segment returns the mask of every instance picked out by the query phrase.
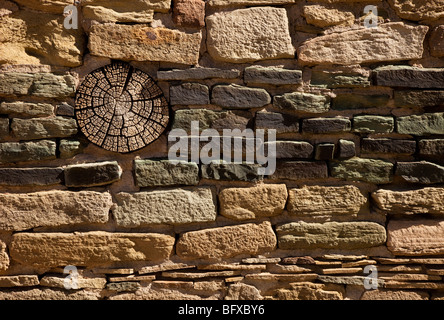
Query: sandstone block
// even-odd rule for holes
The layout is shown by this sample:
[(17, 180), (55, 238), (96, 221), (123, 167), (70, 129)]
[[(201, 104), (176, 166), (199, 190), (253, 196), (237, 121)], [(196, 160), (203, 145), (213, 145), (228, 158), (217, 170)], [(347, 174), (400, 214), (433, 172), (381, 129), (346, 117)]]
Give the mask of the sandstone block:
[(197, 64), (199, 57), (199, 53), (202, 36), (200, 32), (190, 34), (179, 31), (162, 28), (153, 28), (142, 25), (124, 25), (103, 24), (96, 25), (91, 28), (89, 40), (89, 48), (92, 55), (106, 57), (114, 59), (144, 61), (154, 61), (171, 62), (192, 65)]
[(276, 237), (269, 222), (263, 222), (259, 224), (254, 223), (193, 231), (187, 232), (181, 235), (176, 246), (176, 252), (179, 257), (191, 259), (225, 259), (239, 255), (256, 255), (265, 253), (274, 250), (276, 246)]
[(305, 186), (302, 188), (289, 189), (289, 197), (287, 207), (288, 213), (296, 215), (357, 215), (363, 206), (367, 203), (367, 199), (357, 187), (349, 185), (349, 186), (332, 187), (314, 186)]
[(205, 67), (194, 67), (196, 68), (183, 69), (175, 69), (167, 71), (158, 71), (157, 76), (158, 80), (195, 80), (214, 79), (212, 78), (221, 79), (234, 79), (240, 76), (240, 70), (230, 69), (207, 68)]
[(10, 247), (10, 255), (12, 260), (24, 264), (49, 268), (53, 267), (71, 265), (88, 267), (109, 264), (113, 262), (157, 261), (169, 258), (172, 253), (175, 240), (174, 237), (165, 234), (147, 233), (111, 233), (100, 231), (95, 232), (61, 233), (17, 233), (13, 235)]
[(338, 158), (341, 159), (345, 159), (354, 157), (356, 154), (356, 147), (354, 142), (352, 141), (341, 139), (340, 138), (338, 145)]
[(364, 138), (361, 143), (361, 154), (381, 154), (385, 155), (389, 154), (396, 155), (413, 155), (416, 151), (416, 141), (412, 140), (390, 139), (372, 139)]
[(214, 196), (210, 187), (200, 187), (199, 188), (181, 189), (157, 190), (144, 192), (128, 193), (123, 192), (116, 194), (117, 207), (112, 211), (118, 226), (129, 228), (154, 224), (169, 224), (176, 225), (197, 222), (203, 222), (214, 221), (217, 215)]
[(188, 162), (176, 162), (165, 160), (154, 161), (152, 160), (135, 160), (135, 175), (136, 185), (140, 187), (160, 186), (183, 185), (197, 185), (199, 182), (199, 168), (196, 163)]
[(220, 213), (224, 216), (236, 220), (243, 220), (266, 216), (266, 217), (278, 215), (283, 212), (287, 198), (287, 189), (285, 184), (262, 184), (255, 187), (247, 188), (227, 188), (222, 190), (219, 194), (220, 208)]
[(444, 139), (423, 139), (418, 142), (419, 155), (423, 157), (432, 159), (441, 160), (444, 154)]
[(212, 163), (208, 164), (201, 165), (201, 170), (202, 178), (207, 179), (221, 180), (225, 180), (232, 181), (230, 180), (245, 181), (252, 181), (250, 182), (258, 181), (263, 179), (262, 175), (258, 174), (259, 165), (254, 164), (234, 163), (229, 163), (225, 164), (219, 163)]
[(337, 133), (346, 132), (351, 130), (351, 121), (347, 118), (312, 118), (308, 119), (304, 119), (302, 122), (302, 130), (303, 132), (319, 134), (333, 133)]
[(70, 158), (82, 152), (85, 146), (85, 144), (80, 141), (76, 140), (73, 140), (61, 139), (59, 144), (60, 158), (65, 159)]
[(438, 255), (444, 253), (444, 222), (440, 220), (426, 219), (411, 221), (401, 220), (390, 220), (387, 227), (387, 235), (388, 233), (387, 245), (388, 249), (395, 255), (411, 256), (432, 255)]
[(386, 300), (405, 300), (409, 301), (420, 300), (429, 300), (429, 295), (425, 292), (418, 291), (402, 290), (371, 290), (369, 291), (365, 291), (361, 297), (361, 300), (379, 300), (377, 301)]
[(63, 289), (39, 288), (31, 288), (33, 289), (13, 290), (5, 290), (0, 292), (0, 300), (42, 300), (99, 300), (101, 296), (100, 291), (86, 290), (80, 290), (72, 292)]
[(135, 10), (133, 11), (153, 10), (156, 12), (161, 12), (166, 13), (170, 11), (171, 5), (171, 0), (134, 0), (130, 2), (122, 2), (118, 0), (82, 0), (81, 5), (83, 6), (92, 5), (110, 8), (114, 10), (118, 10), (123, 11), (127, 10), (128, 11)]
[(213, 88), (212, 93), (211, 103), (224, 107), (231, 108), (236, 108), (243, 109), (263, 107), (264, 106), (271, 103), (271, 98), (267, 91), (263, 89), (257, 88), (252, 88), (236, 85), (219, 85)]
[(272, 179), (298, 180), (313, 179), (324, 179), (328, 177), (328, 171), (327, 164), (322, 161), (315, 162), (305, 161), (277, 161), (276, 169), (274, 174), (269, 177)]
[(312, 69), (312, 72), (310, 84), (314, 86), (319, 86), (323, 87), (332, 88), (365, 87), (369, 87), (371, 85), (370, 76), (371, 71), (369, 69), (353, 66), (317, 66)]
[(316, 223), (294, 222), (282, 225), (276, 228), (278, 236), (279, 248), (286, 250), (299, 249), (303, 248), (308, 249), (320, 248), (329, 249), (333, 248), (350, 249), (357, 249), (378, 246), (384, 244), (386, 240), (386, 231), (384, 227), (374, 222), (338, 222)]
[(408, 134), (417, 136), (426, 135), (440, 134), (444, 134), (444, 113), (428, 113), (421, 115), (410, 115), (412, 116), (399, 117), (396, 119), (397, 123), (398, 133), (403, 134)]
[(24, 287), (35, 286), (39, 284), (39, 280), (37, 275), (18, 275), (14, 276), (0, 276), (0, 287)]
[(6, 193), (0, 194), (0, 229), (8, 231), (18, 231), (25, 230), (37, 227), (58, 226), (73, 224), (98, 223), (107, 223), (109, 212), (112, 205), (112, 199), (110, 193), (102, 193), (90, 191), (84, 191), (76, 192), (55, 190), (23, 194), (21, 193)]
[(49, 167), (45, 168), (0, 168), (0, 185), (11, 186), (35, 186), (62, 184), (63, 169), (59, 167), (52, 168)]
[(310, 143), (303, 141), (275, 141), (273, 142), (268, 142), (264, 143), (265, 148), (268, 148), (272, 144), (274, 144), (276, 149), (276, 158), (279, 159), (291, 158), (296, 159), (308, 159), (312, 157), (314, 148)]
[(255, 129), (272, 129), (276, 130), (276, 134), (285, 133), (290, 133), (288, 132), (299, 133), (299, 119), (294, 116), (280, 113), (272, 112), (265, 112), (261, 111), (256, 113), (255, 122)]
[(311, 24), (321, 28), (337, 25), (352, 25), (354, 21), (355, 17), (352, 12), (331, 8), (321, 5), (309, 5), (304, 7), (303, 14), (308, 24)]
[(48, 117), (54, 115), (54, 106), (50, 104), (44, 103), (38, 103), (16, 102), (4, 102), (0, 104), (0, 114), (5, 114), (12, 118), (29, 118)]
[(444, 167), (436, 164), (425, 161), (421, 161), (419, 162), (398, 162), (397, 165), (395, 174), (401, 177), (408, 182), (413, 183), (427, 184), (442, 183), (444, 182)]
[(342, 111), (342, 110), (378, 108), (385, 106), (389, 103), (390, 99), (390, 95), (385, 93), (376, 93), (370, 92), (365, 94), (360, 92), (338, 92), (335, 97), (332, 101), (332, 109)]
[(2, 271), (8, 269), (10, 261), (9, 258), (9, 256), (6, 250), (7, 250), (6, 244), (2, 241), (0, 239), (0, 270)]
[(117, 23), (115, 22), (124, 23), (149, 23), (153, 21), (154, 10), (148, 9), (141, 9), (131, 8), (131, 5), (123, 10), (120, 8), (109, 8), (101, 6), (87, 5), (82, 8), (82, 13), (84, 18), (93, 20), (98, 21), (102, 23)]
[(122, 170), (116, 161), (109, 161), (107, 162), (93, 163), (70, 165), (66, 167), (64, 171), (65, 185), (69, 187), (88, 187), (105, 185), (110, 184), (117, 181), (121, 179)]
[(239, 6), (246, 5), (250, 6), (265, 5), (279, 5), (295, 3), (296, 0), (210, 0), (208, 3), (210, 7), (216, 7), (235, 6)]
[(380, 116), (368, 115), (362, 116), (355, 116), (353, 119), (353, 131), (361, 133), (390, 133), (394, 131), (395, 122), (393, 117)]
[(444, 55), (444, 25), (438, 25), (433, 31), (430, 38), (429, 42), (431, 49), (431, 54), (436, 57), (443, 57)]
[(41, 140), (34, 142), (10, 142), (0, 143), (0, 163), (19, 162), (41, 160), (39, 161), (47, 160), (56, 159), (56, 142), (49, 140)]
[(377, 85), (384, 86), (400, 87), (432, 89), (434, 88), (439, 89), (444, 88), (444, 69), (438, 68), (420, 68), (408, 66), (387, 66), (378, 68), (373, 71), (375, 79)]
[[(86, 278), (78, 275), (77, 282), (77, 288), (80, 289), (88, 288), (89, 289), (101, 289), (105, 288), (107, 281), (106, 277), (102, 277)], [(65, 289), (65, 277), (51, 276), (45, 275), (40, 281), (40, 286), (58, 288)]]
[(31, 74), (10, 72), (12, 73), (4, 73), (0, 74), (0, 96), (5, 96), (28, 95), (49, 98), (63, 98), (74, 95), (75, 91), (75, 81), (74, 77), (67, 75), (63, 76), (45, 73), (37, 73)]
[(432, 21), (444, 17), (444, 4), (438, 1), (436, 2), (430, 2), (414, 1), (410, 0), (406, 1), (398, 0), (390, 1), (396, 12), (401, 18), (409, 20), (418, 21)]
[(282, 85), (287, 85), (298, 84), (302, 83), (302, 70), (294, 70), (271, 67), (251, 66), (244, 69), (244, 80), (248, 85), (253, 84), (259, 84)]
[(444, 214), (444, 188), (423, 188), (423, 189), (403, 191), (399, 191), (385, 190), (381, 189), (371, 194), (378, 208), (386, 213), (393, 214)]
[(430, 90), (404, 90), (400, 91), (396, 90), (394, 93), (394, 97), (395, 105), (399, 107), (427, 107), (444, 106), (444, 91)]
[(78, 132), (77, 124), (75, 119), (59, 117), (53, 118), (45, 118), (23, 119), (13, 119), (11, 123), (11, 130), (14, 136), (22, 140), (30, 140), (72, 136)]
[(377, 62), (388, 61), (395, 61), (415, 59), (421, 58), (423, 54), (423, 42), (428, 29), (426, 26), (410, 26), (400, 22), (380, 24), (377, 28), (365, 28), (320, 36), (306, 42), (298, 48), (298, 58), (301, 63), (306, 65), (329, 64), (335, 64), (346, 65)]
[(202, 0), (175, 0), (173, 3), (173, 22), (179, 26), (188, 27), (200, 28), (205, 26), (205, 2)]
[(283, 95), (274, 97), (273, 104), (274, 107), (287, 111), (303, 112), (310, 113), (324, 113), (329, 111), (330, 107), (330, 99), (326, 96), (307, 93), (297, 92), (287, 93)]
[(0, 139), (1, 139), (8, 136), (9, 134), (9, 119), (5, 118), (0, 118)]
[(215, 59), (228, 62), (239, 63), (268, 59), (293, 58), (295, 49), (292, 44), (289, 29), (289, 24), (286, 10), (282, 8), (264, 7), (252, 7), (254, 8), (241, 9), (225, 12), (219, 12), (206, 17), (207, 31), (207, 45), (209, 54)]
[(352, 159), (332, 162), (330, 165), (331, 170), (331, 174), (333, 177), (342, 179), (363, 181), (376, 184), (383, 184), (390, 183), (392, 180), (393, 169), (394, 165), (390, 162), (381, 160), (369, 159), (354, 158)]
[(197, 83), (186, 83), (179, 85), (170, 87), (170, 101), (171, 105), (204, 105), (210, 103), (209, 94), (209, 90), (208, 86)]

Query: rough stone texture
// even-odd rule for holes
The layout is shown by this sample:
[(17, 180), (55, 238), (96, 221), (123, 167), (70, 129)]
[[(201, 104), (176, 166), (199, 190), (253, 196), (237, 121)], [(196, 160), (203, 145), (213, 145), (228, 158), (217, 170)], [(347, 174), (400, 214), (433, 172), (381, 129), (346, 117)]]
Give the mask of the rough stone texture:
[(437, 134), (444, 134), (444, 113), (428, 113), (421, 115), (416, 115), (401, 117), (397, 117), (397, 129), (398, 133), (403, 134), (408, 134), (418, 136), (424, 135), (422, 136)]
[(423, 139), (418, 142), (419, 155), (425, 158), (430, 159), (441, 161), (443, 160), (444, 152), (444, 139)]
[(220, 212), (223, 216), (236, 220), (243, 220), (266, 216), (275, 216), (281, 214), (284, 210), (287, 198), (287, 189), (285, 184), (262, 184), (255, 187), (247, 188), (226, 188), (219, 192)]
[(18, 275), (16, 276), (0, 276), (0, 287), (24, 287), (35, 286), (39, 284), (39, 280), (37, 276), (38, 275)]
[(211, 188), (207, 187), (197, 187), (199, 188), (183, 189), (157, 190), (144, 192), (130, 193), (116, 193), (117, 207), (113, 210), (113, 214), (118, 226), (129, 228), (153, 224), (169, 224), (176, 225), (197, 222), (206, 222), (215, 220), (217, 214), (215, 204), (215, 200)]
[(124, 25), (103, 24), (96, 25), (91, 28), (88, 46), (92, 55), (123, 60), (150, 61), (157, 61), (172, 62), (192, 65), (197, 64), (199, 56), (199, 50), (202, 37), (200, 32), (190, 34), (179, 31), (162, 28), (153, 28), (142, 25)]
[(399, 155), (413, 155), (416, 151), (416, 141), (412, 140), (388, 139), (370, 139), (364, 138), (361, 143), (361, 154), (381, 154), (386, 155), (390, 154)]
[(365, 68), (356, 67), (350, 66), (317, 66), (312, 69), (312, 74), (310, 84), (314, 86), (318, 86), (332, 88), (362, 87), (367, 87), (371, 85), (370, 79), (370, 70)]
[(303, 15), (305, 16), (307, 23), (323, 28), (336, 25), (352, 25), (355, 18), (352, 12), (331, 8), (321, 5), (310, 5), (304, 7), (303, 11)]
[[(88, 266), (105, 265), (114, 262), (137, 261), (157, 261), (166, 259), (172, 254), (174, 243), (174, 237), (165, 234), (147, 233), (111, 233), (100, 231), (93, 232), (63, 233), (17, 233), (13, 235), (11, 244), (9, 248), (11, 259), (22, 264), (30, 264), (48, 268), (53, 267), (70, 265), (81, 266)], [(45, 259), (41, 258), (43, 255)]]
[(410, 26), (400, 22), (394, 22), (392, 23), (379, 24), (378, 28), (365, 28), (338, 33), (334, 33), (318, 37), (308, 41), (298, 48), (297, 56), (300, 62), (306, 65), (327, 64), (336, 64), (345, 65), (350, 64), (369, 63), (385, 61), (395, 61), (415, 59), (421, 58), (423, 54), (423, 42), (428, 29), (426, 26)]
[(181, 69), (175, 69), (167, 71), (158, 71), (157, 76), (158, 80), (195, 80), (214, 79), (212, 78), (221, 79), (234, 79), (240, 77), (240, 71), (235, 69), (220, 69), (216, 68), (196, 67), (197, 68)]
[(287, 207), (288, 213), (296, 215), (357, 215), (363, 206), (367, 203), (367, 199), (357, 187), (349, 185), (349, 186), (332, 187), (314, 186), (305, 186), (302, 188), (294, 188), (289, 190), (289, 197)]
[(9, 73), (0, 73), (0, 96), (28, 95), (49, 98), (63, 98), (74, 95), (75, 90), (75, 80), (72, 76), (68, 75), (63, 76), (46, 73), (22, 73), (13, 72)]
[(301, 161), (285, 161), (283, 162), (279, 161), (276, 166), (276, 170), (274, 174), (269, 177), (272, 179), (299, 180), (310, 179), (324, 179), (328, 177), (328, 171), (327, 164), (322, 161), (317, 162)]
[(440, 188), (423, 188), (423, 189), (403, 191), (399, 191), (385, 190), (381, 189), (373, 193), (372, 192), (372, 197), (378, 209), (390, 214), (437, 214), (442, 215), (444, 212), (444, 189)]
[(444, 91), (428, 90), (404, 90), (400, 91), (396, 90), (394, 94), (394, 101), (396, 106), (401, 107), (427, 107), (444, 106)]
[(391, 162), (372, 159), (353, 158), (353, 159), (332, 162), (330, 165), (331, 170), (331, 174), (333, 177), (342, 179), (363, 181), (376, 184), (386, 184), (392, 181), (393, 168), (394, 166)]
[(395, 290), (371, 290), (369, 291), (365, 291), (361, 297), (361, 300), (405, 300), (409, 301), (420, 300), (429, 300), (429, 294), (419, 291)]
[(255, 129), (264, 129), (266, 130), (271, 129), (276, 130), (276, 134), (294, 132), (299, 132), (299, 119), (291, 115), (285, 115), (281, 113), (269, 112), (256, 112), (255, 123)]
[(443, 254), (444, 250), (444, 222), (440, 220), (423, 219), (421, 220), (410, 221), (400, 220), (390, 220), (387, 227), (387, 235), (388, 233), (387, 245), (388, 249), (395, 255), (411, 256), (432, 255), (436, 255)]
[(302, 122), (302, 131), (308, 133), (313, 133), (317, 134), (326, 133), (339, 133), (349, 131), (351, 130), (351, 121), (346, 118), (311, 118), (309, 119), (304, 119)]
[(171, 0), (137, 0), (129, 2), (123, 2), (119, 0), (82, 0), (81, 4), (82, 6), (91, 5), (99, 6), (103, 7), (110, 8), (117, 11), (136, 11), (153, 10), (157, 12), (167, 13), (171, 7)]
[(189, 133), (191, 132), (191, 121), (199, 121), (199, 130), (214, 129), (222, 131), (224, 129), (238, 129), (242, 130), (246, 129), (251, 117), (249, 113), (239, 110), (217, 111), (202, 109), (193, 109), (189, 110), (177, 110), (175, 114), (174, 121), (172, 125), (172, 129), (182, 129)]
[(0, 143), (0, 163), (20, 162), (25, 161), (45, 160), (56, 159), (56, 142), (49, 140), (41, 140), (34, 142), (10, 142)]
[(166, 160), (152, 161), (154, 160), (135, 160), (135, 177), (136, 185), (140, 187), (165, 186), (180, 185), (197, 185), (199, 182), (199, 168), (196, 163), (188, 162), (177, 162)]
[(108, 220), (109, 212), (112, 205), (112, 199), (110, 193), (102, 193), (90, 191), (71, 192), (71, 191), (56, 191), (45, 191), (33, 193), (4, 193), (0, 194), (0, 229), (10, 231), (18, 231), (45, 226), (59, 226), (73, 224), (100, 223), (106, 223)]
[(427, 184), (444, 183), (444, 167), (436, 164), (424, 161), (420, 162), (398, 162), (397, 165), (395, 174), (401, 177), (408, 182), (413, 183)]
[(201, 165), (201, 172), (202, 178), (207, 179), (221, 180), (248, 181), (254, 182), (255, 181), (262, 180), (263, 176), (258, 173), (259, 165), (255, 165), (235, 163), (220, 164), (218, 163), (211, 163), (207, 164)]
[(173, 20), (176, 25), (184, 27), (189, 27), (200, 28), (205, 26), (205, 2), (202, 0), (173, 0)]
[(53, 185), (62, 183), (63, 169), (59, 167), (49, 168), (51, 167), (41, 168), (36, 167), (34, 168), (0, 168), (0, 185), (7, 186), (36, 186)]
[(44, 103), (38, 103), (16, 102), (4, 102), (0, 104), (0, 114), (5, 114), (12, 118), (31, 118), (46, 117), (54, 115), (54, 106), (50, 104)]
[(242, 283), (236, 283), (229, 286), (227, 294), (224, 299), (227, 300), (262, 300), (263, 298), (259, 290), (255, 287), (254, 286)]
[(0, 118), (0, 139), (1, 139), (8, 136), (9, 134), (9, 119), (5, 118)]
[(240, 9), (229, 12), (219, 12), (206, 17), (207, 31), (207, 46), (209, 54), (215, 59), (228, 62), (239, 63), (267, 59), (294, 58), (294, 48), (292, 44), (289, 29), (289, 24), (286, 10), (282, 8), (264, 7)]
[[(76, 282), (78, 289), (82, 289), (86, 288), (91, 289), (101, 289), (105, 288), (107, 281), (105, 277), (85, 278), (81, 276), (78, 276)], [(44, 276), (40, 281), (40, 285), (43, 286), (57, 288), (64, 288), (65, 277), (51, 276)]]
[(61, 137), (68, 137), (76, 134), (78, 131), (76, 120), (62, 117), (57, 117), (53, 118), (46, 118), (24, 119), (13, 119), (11, 123), (11, 130), (13, 135), (21, 140), (31, 140), (52, 138)]
[(441, 25), (436, 27), (433, 31), (429, 40), (431, 54), (436, 57), (443, 57), (444, 55), (444, 25)]
[(302, 83), (302, 71), (272, 67), (251, 66), (244, 69), (244, 80), (248, 85), (253, 84), (259, 84), (282, 85), (289, 85), (298, 84)]
[(340, 286), (328, 285), (316, 283), (306, 282), (308, 283), (291, 283), (291, 289), (278, 289), (275, 294), (277, 299), (282, 300), (343, 300), (343, 290)]
[(294, 159), (311, 159), (313, 152), (313, 147), (310, 143), (302, 141), (276, 141), (272, 142), (264, 142), (265, 148), (269, 148), (270, 144), (274, 144), (276, 149), (276, 158), (279, 159), (291, 158)]
[(263, 89), (255, 88), (250, 88), (242, 86), (236, 85), (219, 85), (214, 87), (212, 91), (211, 103), (224, 107), (231, 108), (236, 108), (243, 109), (263, 107), (264, 106), (271, 103), (271, 98), (267, 91)]
[(0, 270), (2, 271), (8, 269), (10, 261), (9, 258), (9, 256), (6, 250), (7, 247), (5, 243), (1, 240), (0, 241)]
[[(26, 64), (49, 64), (60, 66), (74, 67), (82, 64), (82, 57), (84, 50), (84, 39), (82, 29), (68, 29), (64, 28), (63, 6), (56, 14), (41, 13), (36, 14), (29, 10), (20, 10), (8, 15), (2, 17), (2, 22), (0, 26), (0, 33), (2, 36), (0, 39), (0, 64), (11, 64), (15, 65)], [(46, 36), (51, 33), (50, 37)]]
[(375, 69), (373, 72), (375, 79), (377, 85), (384, 86), (398, 87), (417, 88), (434, 89), (432, 88), (440, 89), (444, 88), (444, 69), (436, 68), (420, 68), (408, 66), (386, 66)]
[(404, 1), (400, 0), (390, 0), (391, 4), (394, 8), (396, 12), (401, 18), (409, 20), (418, 21), (435, 20), (444, 17), (444, 4), (439, 1), (435, 1), (427, 2), (411, 0)]
[(40, 288), (33, 288), (31, 289), (15, 290), (13, 289), (0, 292), (0, 300), (42, 300), (73, 300), (77, 301), (84, 300), (99, 300), (100, 296), (100, 291), (84, 290), (77, 290), (72, 292), (70, 291), (60, 289)]
[(377, 116), (367, 115), (362, 116), (357, 116), (353, 118), (353, 131), (361, 133), (390, 133), (394, 131), (395, 122), (393, 117)]
[(140, 10), (128, 8), (125, 10), (116, 9), (116, 8), (113, 9), (100, 6), (95, 6), (87, 5), (82, 8), (82, 13), (84, 18), (93, 20), (98, 21), (104, 23), (117, 23), (115, 22), (123, 23), (149, 23), (153, 21), (154, 11), (148, 9), (144, 10)]
[(208, 3), (210, 7), (220, 7), (231, 6), (240, 5), (238, 6), (245, 5), (251, 6), (256, 5), (279, 5), (295, 3), (296, 0), (209, 0)]
[(110, 184), (117, 181), (121, 179), (122, 170), (116, 161), (107, 161), (109, 162), (92, 163), (72, 165), (67, 166), (64, 171), (65, 184), (69, 187), (88, 187), (105, 185)]
[(390, 95), (385, 93), (373, 93), (371, 92), (366, 94), (362, 93), (352, 92), (338, 92), (332, 102), (332, 109), (341, 111), (346, 110), (350, 110), (376, 108), (380, 108), (384, 106), (387, 106), (390, 100)]
[(70, 140), (62, 139), (59, 144), (60, 158), (65, 159), (70, 158), (82, 152), (85, 146), (81, 141), (74, 140)]
[[(191, 259), (224, 259), (243, 254), (256, 255), (265, 253), (274, 250), (276, 246), (276, 237), (270, 223), (268, 222), (263, 222), (259, 224), (246, 224), (216, 228), (187, 232), (181, 235), (176, 245), (176, 252), (179, 257)], [(227, 248), (227, 243), (231, 244)]]
[(286, 250), (298, 249), (303, 248), (307, 249), (322, 248), (328, 249), (332, 248), (351, 249), (356, 249), (372, 247), (384, 244), (386, 240), (386, 231), (384, 227), (374, 222), (337, 222), (315, 223), (294, 222), (282, 225), (276, 228), (278, 236), (279, 248)]
[(283, 95), (279, 96), (275, 96), (273, 100), (273, 106), (279, 109), (287, 111), (301, 112), (312, 113), (324, 113), (329, 111), (330, 107), (330, 99), (326, 96), (307, 93), (297, 92), (287, 93)]
[(172, 86), (170, 89), (170, 101), (171, 105), (204, 105), (210, 103), (209, 96), (209, 88), (205, 85), (197, 83), (186, 83), (176, 86)]
[(354, 157), (356, 154), (356, 147), (354, 142), (352, 141), (341, 139), (340, 138), (338, 145), (338, 158), (341, 159), (345, 159)]

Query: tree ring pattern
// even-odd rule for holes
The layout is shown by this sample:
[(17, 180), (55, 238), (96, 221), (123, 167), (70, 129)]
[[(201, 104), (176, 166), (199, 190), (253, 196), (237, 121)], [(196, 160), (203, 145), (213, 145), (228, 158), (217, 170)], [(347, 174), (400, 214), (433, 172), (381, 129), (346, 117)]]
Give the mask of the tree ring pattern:
[(98, 69), (87, 75), (77, 90), (75, 100), (75, 115), (79, 128), (89, 141), (107, 150), (122, 153), (128, 153), (143, 148), (158, 138), (166, 128), (169, 118), (169, 110), (168, 103), (162, 91), (148, 74), (125, 63), (114, 63)]

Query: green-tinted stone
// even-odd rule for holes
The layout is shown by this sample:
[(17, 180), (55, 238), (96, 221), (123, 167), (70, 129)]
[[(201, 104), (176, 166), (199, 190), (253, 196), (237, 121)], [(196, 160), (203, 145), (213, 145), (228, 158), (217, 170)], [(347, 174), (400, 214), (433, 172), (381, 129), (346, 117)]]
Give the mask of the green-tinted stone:
[(0, 163), (17, 162), (33, 161), (42, 160), (48, 160), (56, 158), (56, 142), (48, 140), (40, 140), (42, 141), (30, 142), (6, 142), (0, 144)]
[(84, 144), (80, 141), (76, 140), (70, 140), (62, 139), (59, 144), (60, 158), (65, 159), (70, 158), (76, 155), (77, 154), (81, 153), (84, 148)]
[(379, 116), (369, 115), (365, 115), (363, 116), (357, 116), (353, 118), (353, 129), (355, 132), (366, 133), (389, 133), (393, 132), (394, 128), (394, 118), (392, 117)]
[(190, 162), (162, 160), (158, 161), (148, 160), (135, 160), (135, 175), (136, 185), (140, 187), (162, 186), (179, 185), (197, 185), (199, 182), (199, 169), (196, 163)]
[(288, 250), (299, 249), (316, 249), (320, 248), (327, 249), (339, 248), (344, 249), (354, 249), (367, 248), (382, 245), (386, 242), (386, 231), (384, 227), (374, 222), (338, 222), (316, 223), (294, 222), (282, 225), (276, 228), (278, 239), (278, 244), (280, 249)]
[(77, 133), (78, 131), (76, 120), (71, 118), (57, 117), (52, 118), (45, 118), (23, 119), (13, 119), (11, 123), (11, 130), (14, 136), (22, 140), (30, 140), (71, 136)]
[(312, 71), (311, 81), (310, 84), (314, 86), (318, 86), (330, 88), (353, 87), (367, 87), (371, 85), (369, 78), (369, 71), (360, 69), (355, 70), (348, 68), (344, 67), (326, 68), (315, 67)]
[(15, 117), (24, 118), (29, 118), (46, 117), (50, 116), (54, 114), (54, 106), (50, 104), (44, 103), (38, 103), (16, 102), (4, 102), (0, 104), (0, 114), (5, 114), (12, 118), (17, 118)]
[(393, 169), (394, 165), (390, 162), (380, 160), (370, 159), (353, 158), (347, 160), (331, 162), (330, 167), (332, 176), (336, 178), (344, 179), (353, 181), (357, 180), (377, 184), (383, 184), (390, 183), (392, 180)]
[(248, 84), (262, 84), (281, 85), (285, 85), (298, 84), (302, 82), (302, 70), (297, 70), (285, 69), (273, 67), (251, 66), (244, 69), (244, 81)]
[(252, 88), (233, 84), (231, 85), (219, 85), (213, 88), (212, 93), (211, 99), (211, 103), (223, 107), (239, 109), (259, 108), (271, 103), (271, 98), (267, 91), (263, 89), (259, 88)]
[(120, 292), (128, 292), (135, 291), (140, 288), (140, 283), (138, 282), (133, 282), (127, 281), (125, 282), (115, 282), (109, 283), (106, 285), (106, 289), (111, 291)]
[(208, 164), (201, 165), (202, 174), (202, 178), (206, 179), (221, 180), (254, 181), (263, 180), (263, 175), (258, 174), (258, 170), (260, 166), (256, 164), (232, 163), (225, 164), (219, 163), (212, 163)]
[(330, 107), (330, 98), (326, 96), (300, 92), (295, 92), (291, 93), (287, 93), (283, 95), (279, 96), (275, 96), (273, 103), (274, 107), (287, 111), (301, 112), (310, 113), (324, 113), (329, 111)]
[(403, 134), (407, 134), (419, 136), (426, 135), (440, 134), (444, 134), (444, 113), (427, 113), (422, 115), (416, 115), (401, 117), (397, 117), (397, 125), (398, 133)]

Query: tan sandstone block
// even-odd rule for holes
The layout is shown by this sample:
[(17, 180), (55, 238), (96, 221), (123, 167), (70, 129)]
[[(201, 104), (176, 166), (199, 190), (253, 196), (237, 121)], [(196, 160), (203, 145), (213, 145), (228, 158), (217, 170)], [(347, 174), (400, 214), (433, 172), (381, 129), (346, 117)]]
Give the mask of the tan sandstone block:
[(243, 254), (257, 255), (272, 251), (276, 246), (276, 237), (270, 223), (266, 221), (259, 224), (246, 224), (207, 229), (187, 232), (181, 235), (176, 246), (176, 252), (179, 257), (193, 259), (223, 259), (232, 257)]
[(308, 24), (311, 24), (322, 28), (337, 25), (352, 25), (355, 18), (352, 12), (345, 11), (333, 8), (329, 8), (322, 5), (312, 5), (308, 6), (305, 6), (303, 12)]
[(223, 190), (219, 193), (220, 209), (220, 213), (225, 216), (237, 220), (252, 219), (265, 216), (274, 216), (280, 214), (284, 210), (287, 198), (287, 189), (285, 184), (266, 184), (248, 188), (228, 188)]
[(388, 233), (387, 247), (395, 255), (417, 256), (426, 255), (436, 255), (444, 253), (444, 221), (428, 219), (424, 219), (420, 220), (409, 221), (403, 220), (400, 221), (394, 220), (389, 221), (387, 229)]
[(89, 48), (92, 55), (106, 57), (114, 59), (144, 61), (157, 61), (179, 63), (191, 65), (197, 64), (199, 57), (199, 53), (202, 36), (200, 32), (190, 34), (176, 30), (172, 30), (164, 28), (153, 28), (143, 25), (125, 25), (104, 24), (92, 26), (89, 39)]
[(393, 214), (444, 214), (444, 188), (425, 188), (417, 190), (401, 191), (379, 190), (371, 194), (378, 208), (386, 213)]
[(105, 265), (113, 262), (144, 261), (156, 261), (168, 258), (172, 253), (175, 240), (174, 237), (164, 234), (148, 233), (112, 233), (97, 231), (96, 232), (60, 233), (17, 233), (13, 235), (10, 250), (11, 259), (23, 264), (44, 267), (51, 267), (71, 265), (80, 266), (88, 266)]
[(251, 7), (253, 8), (239, 9), (228, 12), (219, 12), (209, 16), (206, 18), (207, 28), (207, 45), (209, 54), (215, 59), (228, 62), (239, 63), (249, 62), (266, 59), (293, 58), (295, 50), (292, 44), (288, 26), (289, 24), (287, 14), (285, 8), (261, 7)]
[(421, 58), (423, 54), (423, 44), (425, 36), (428, 30), (428, 26), (410, 26), (400, 22), (395, 22), (391, 23), (381, 24), (376, 28), (365, 28), (320, 36), (306, 42), (298, 48), (298, 58), (301, 63), (305, 65), (332, 64), (348, 65), (355, 64), (388, 61), (395, 61), (415, 59)]
[(304, 215), (348, 215), (346, 214), (356, 215), (367, 201), (366, 197), (364, 197), (359, 188), (350, 185), (348, 186), (330, 187), (316, 186), (305, 186), (299, 189), (289, 189), (289, 198), (287, 207), (289, 214)]
[(9, 267), (10, 260), (7, 252), (6, 249), (7, 248), (5, 243), (1, 240), (0, 241), (0, 271), (5, 270)]
[(444, 2), (439, 0), (438, 1), (416, 0), (389, 0), (390, 4), (395, 10), (398, 16), (404, 19), (416, 21), (431, 20), (435, 20), (444, 17)]
[(240, 5), (238, 6), (245, 5), (251, 6), (256, 5), (281, 5), (294, 3), (297, 1), (295, 0), (209, 0), (207, 4), (211, 7), (222, 7)]
[(31, 286), (35, 286), (39, 284), (39, 280), (37, 275), (17, 275), (13, 276), (1, 276), (0, 279), (0, 287), (14, 287)]
[(83, 191), (77, 192), (57, 190), (23, 194), (19, 193), (4, 193), (0, 194), (0, 230), (13, 231), (19, 231), (39, 227), (57, 226), (73, 224), (90, 223), (106, 223), (108, 220), (109, 211), (112, 205), (112, 198), (110, 194), (90, 191)]

